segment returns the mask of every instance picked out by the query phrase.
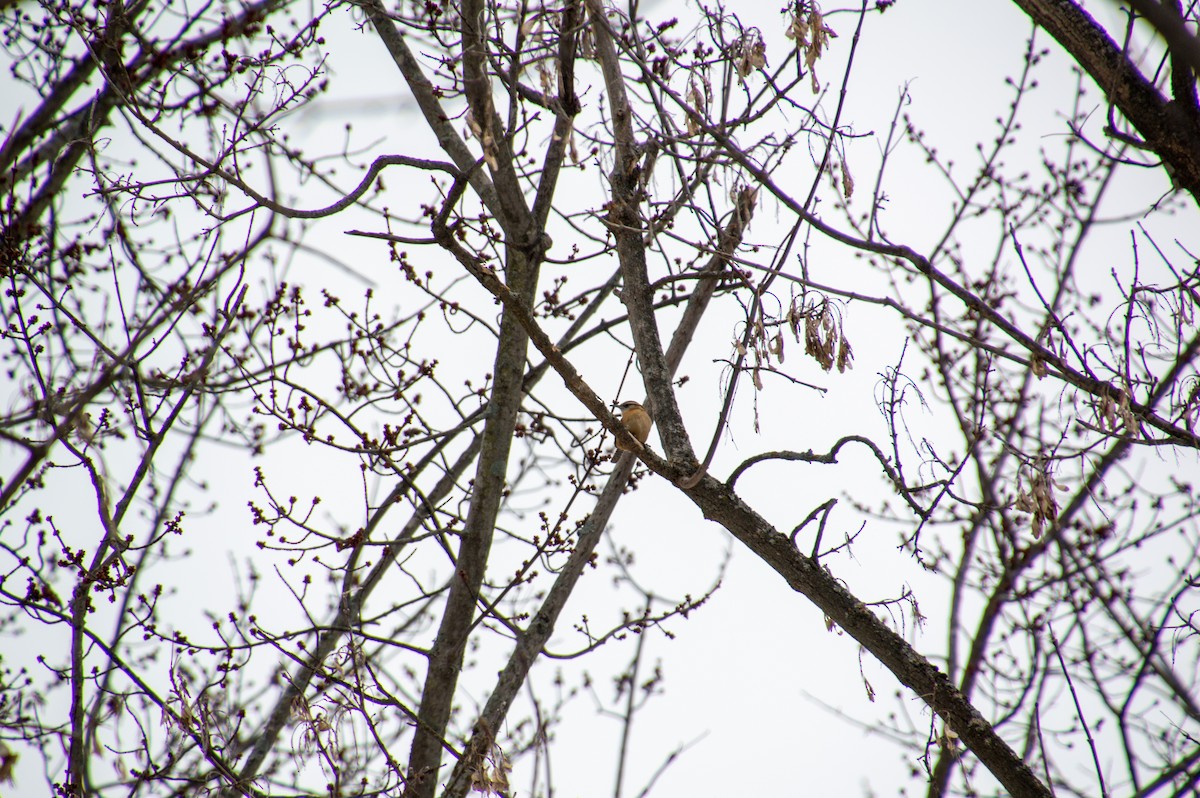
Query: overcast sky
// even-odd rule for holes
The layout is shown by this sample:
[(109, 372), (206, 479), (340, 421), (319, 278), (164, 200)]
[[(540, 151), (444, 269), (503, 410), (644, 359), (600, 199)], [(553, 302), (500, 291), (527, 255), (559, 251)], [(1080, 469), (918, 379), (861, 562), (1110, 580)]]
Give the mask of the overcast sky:
[[(674, 750), (688, 748), (658, 779), (655, 796), (896, 794), (898, 785), (922, 795), (925, 784), (910, 753), (861, 727), (895, 711), (921, 735), (930, 723), (928, 710), (846, 636), (827, 630), (822, 614), (667, 485), (652, 476), (621, 503), (612, 523), (611, 544), (633, 551), (632, 575), (669, 602), (704, 593), (715, 581), (732, 546), (720, 591), (692, 617), (646, 633), (643, 672), (661, 662), (664, 690), (647, 704), (634, 728), (625, 795), (637, 794)], [(903, 91), (908, 93), (907, 110), (941, 152), (969, 171), (976, 165), (976, 142), (989, 142), (1011, 96), (1004, 79), (1019, 72), (1031, 24), (1012, 3), (901, 0), (886, 13), (868, 16), (842, 122), (864, 136), (851, 144), (846, 158), (866, 201), (877, 172), (884, 139)], [(732, 428), (710, 471), (723, 476), (745, 457), (766, 449), (822, 450), (845, 433), (885, 440), (887, 430), (876, 406), (880, 372), (896, 365), (907, 338), (901, 324), (878, 308), (849, 302), (844, 308), (847, 333), (856, 349), (853, 371), (825, 374), (789, 339), (793, 377), (827, 388), (827, 394), (768, 384), (758, 401), (761, 434), (754, 431), (749, 385), (745, 385)], [(339, 150), (345, 121), (353, 121), (358, 144), (377, 141), (361, 161), (388, 152), (435, 156), (407, 148), (424, 130), (412, 109), (397, 115), (402, 83), (373, 32), (356, 31), (343, 13), (324, 26), (333, 91), (313, 109), (284, 120), (291, 135), (312, 152)], [(210, 514), (195, 513), (185, 542), (198, 558), (173, 570), (178, 590), (173, 619), (182, 627), (204, 628), (203, 607), (222, 615), (237, 577), (229, 563), (253, 556), (279, 629), (299, 609), (271, 573), (276, 563), (254, 549), (246, 503), (252, 497), (250, 463), (238, 457), (198, 460), (192, 475), (220, 505)], [(867, 521), (853, 558), (834, 558), (830, 567), (864, 600), (891, 598), (912, 588), (930, 622), (919, 632), (904, 618), (905, 635), (922, 652), (944, 651), (946, 583), (922, 573), (898, 546), (897, 528), (858, 515), (844, 502), (832, 519), (835, 536), (852, 533)], [(840, 466), (762, 465), (738, 483), (745, 500), (786, 531), (827, 498), (845, 491), (873, 506), (886, 498), (854, 487), (882, 485), (874, 465), (860, 452), (847, 452)], [(551, 749), (557, 796), (610, 795), (621, 730), (584, 689), (567, 707)], [(950, 213), (950, 195), (912, 148), (901, 147), (888, 163), (885, 228), (893, 240), (921, 251), (940, 237)], [(363, 523), (362, 478), (346, 459), (334, 470), (311, 447), (284, 442), (263, 461), (268, 474), (298, 497), (322, 495), (320, 513), (352, 530)], [(343, 296), (358, 296), (368, 281), (385, 297), (392, 275), (383, 246), (343, 235), (351, 223), (338, 216), (317, 228), (310, 243), (337, 255), (364, 278), (350, 277), (320, 257), (300, 252), (286, 268), (289, 278), (328, 286)], [(720, 407), (722, 386), (712, 360), (729, 357), (740, 317), (727, 305), (706, 320), (681, 371), (695, 377), (679, 390), (681, 408), (697, 443), (706, 445)], [(1063, 136), (1076, 82), (1065, 60), (1055, 54), (1042, 66), (1017, 149), (1035, 168), (1039, 150)], [(598, 699), (613, 710), (612, 678), (635, 652), (633, 636), (579, 660), (541, 661), (532, 674), (541, 695), (550, 696), (560, 668), (565, 691), (582, 686), (586, 669)], [(614, 587), (607, 569), (587, 578), (563, 615), (552, 649), (565, 654), (584, 645), (572, 628), (583, 613), (600, 630), (636, 604), (631, 592)], [(781, 62), (789, 46), (777, 2), (754, 1), (737, 10), (745, 22), (763, 30), (770, 64)], [(855, 20), (851, 14), (829, 14), (828, 23), (840, 35), (817, 71), (831, 93), (822, 106), (831, 114)], [(586, 358), (575, 361), (605, 400), (642, 398), (637, 382), (616, 396), (625, 363)], [(881, 289), (880, 280), (844, 252), (815, 243), (809, 265), (814, 279), (862, 268), (862, 291)], [(777, 244), (788, 216), (766, 200), (760, 206), (748, 238), (769, 245)], [(504, 650), (480, 653), (480, 666), (464, 675), (464, 685), (481, 704)], [(447, 371), (480, 372), (462, 339), (447, 339), (443, 359)], [(1166, 189), (1162, 175), (1150, 173), (1128, 183), (1131, 209)], [(937, 405), (909, 417), (917, 433), (936, 441), (947, 419)], [(28, 754), (18, 767), (18, 794), (41, 794), (40, 763)], [(694, 7), (646, 2), (643, 15), (695, 20)], [(27, 652), (67, 650), (65, 641), (48, 634)], [(994, 241), (982, 234), (977, 253), (967, 241), (965, 257), (990, 258)], [(514, 772), (514, 788), (528, 795), (528, 759)], [(569, 230), (552, 230), (560, 257), (571, 245)], [(16, 94), (0, 97), (0, 115), (14, 118)], [(404, 182), (387, 177), (398, 207), (406, 202)], [(568, 177), (594, 189), (598, 172)], [(806, 188), (813, 175), (798, 170), (787, 177)], [(1114, 231), (1118, 247), (1129, 240), (1124, 228)], [(1097, 135), (1105, 112), (1098, 104)], [(342, 169), (346, 186), (357, 180)]]

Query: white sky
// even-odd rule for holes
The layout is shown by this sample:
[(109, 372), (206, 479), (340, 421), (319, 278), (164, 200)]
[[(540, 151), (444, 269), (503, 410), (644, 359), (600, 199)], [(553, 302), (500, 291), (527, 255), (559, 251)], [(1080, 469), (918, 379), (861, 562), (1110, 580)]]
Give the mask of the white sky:
[[(735, 546), (721, 591), (689, 619), (668, 621), (674, 639), (649, 631), (643, 673), (661, 660), (666, 690), (647, 704), (634, 730), (624, 795), (634, 797), (673, 749), (692, 745), (658, 780), (655, 796), (794, 795), (922, 794), (925, 785), (908, 753), (828, 711), (821, 704), (867, 724), (889, 712), (907, 713), (919, 732), (929, 724), (929, 713), (888, 674), (860, 653), (852, 639), (826, 630), (821, 614), (761, 563)], [(1003, 80), (1018, 71), (1030, 24), (1013, 4), (900, 0), (890, 11), (867, 18), (844, 119), (858, 133), (876, 133), (854, 143), (848, 155), (863, 201), (868, 200), (886, 130), (904, 85), (912, 96), (908, 109), (936, 146), (968, 172), (975, 167), (975, 142), (989, 141), (1010, 98)], [(789, 339), (790, 374), (830, 389), (825, 396), (769, 384), (760, 399), (762, 436), (752, 431), (750, 384), (744, 381), (732, 432), (710, 471), (721, 476), (752, 453), (767, 449), (824, 450), (842, 434), (858, 433), (883, 441), (886, 433), (875, 403), (880, 372), (897, 362), (905, 334), (895, 319), (859, 303), (843, 309), (856, 356), (853, 372), (826, 375)], [(278, 583), (271, 558), (255, 552), (246, 507), (253, 463), (233, 455), (195, 463), (193, 474), (221, 504), (212, 516), (189, 518), (186, 543), (198, 558), (175, 570), (180, 597), (171, 604), (179, 627), (207, 628), (195, 615), (205, 606), (222, 616), (233, 604), (228, 552), (254, 557), (269, 601), (254, 610), (281, 630), (297, 608)], [(406, 149), (414, 135), (430, 139), (415, 116), (391, 114), (400, 79), (373, 33), (354, 32), (343, 14), (324, 27), (333, 87), (331, 116), (300, 115), (284, 122), (294, 137), (315, 153), (339, 148), (343, 121), (354, 121), (356, 143), (381, 139), (361, 160)], [(634, 552), (633, 574), (669, 600), (704, 593), (716, 576), (730, 537), (699, 514), (675, 489), (651, 477), (622, 502), (613, 520), (612, 540)], [(869, 521), (851, 559), (833, 559), (834, 572), (865, 600), (894, 597), (907, 587), (915, 590), (930, 624), (909, 639), (923, 652), (944, 652), (944, 582), (925, 576), (897, 546), (895, 528)], [(863, 451), (847, 449), (838, 468), (785, 464), (757, 466), (738, 485), (752, 506), (786, 531), (827, 498), (858, 483), (878, 490), (877, 471)], [(601, 716), (584, 694), (569, 704), (551, 748), (556, 796), (610, 795), (620, 733), (617, 721)], [(362, 481), (349, 459), (330, 461), (318, 450), (291, 443), (277, 446), (265, 462), (267, 474), (303, 503), (314, 493), (324, 497), (319, 513), (352, 529), (362, 524)], [(921, 250), (939, 237), (950, 212), (945, 184), (931, 179), (918, 153), (904, 147), (889, 164), (885, 228), (894, 240)], [(721, 399), (712, 359), (728, 357), (738, 318), (727, 306), (706, 320), (681, 371), (696, 376), (678, 393), (697, 448), (707, 445)], [(1042, 68), (1019, 150), (1031, 159), (1062, 136), (1075, 85), (1057, 55)], [(595, 630), (634, 606), (628, 592), (614, 591), (607, 570), (587, 577), (563, 616), (552, 649), (568, 652), (582, 643), (570, 627), (586, 612)], [(612, 707), (612, 675), (635, 650), (632, 638), (577, 661), (541, 662), (532, 676), (548, 696), (558, 667), (569, 689), (580, 685), (584, 668), (593, 676), (597, 695)], [(378, 282), (383, 297), (392, 278), (381, 245), (341, 235), (354, 224), (336, 216), (311, 238)], [(745, 2), (737, 13), (764, 32), (772, 65), (782, 60), (786, 46), (778, 2)], [(843, 251), (817, 249), (810, 265), (814, 280), (844, 284), (846, 270), (862, 269), (862, 291), (878, 288), (878, 279)], [(300, 255), (290, 277), (322, 285), (334, 280), (334, 291), (353, 305), (362, 288), (316, 259)], [(580, 356), (576, 363), (605, 399), (640, 398), (640, 387), (614, 396), (624, 363)], [(853, 28), (851, 15), (831, 15), (827, 21), (840, 35), (818, 73), (835, 93)], [(778, 241), (783, 214), (767, 200), (759, 208), (749, 237), (768, 244)], [(488, 657), (508, 654), (494, 648), (462, 682), (481, 704), (494, 670)], [(44, 788), (32, 752), (22, 756), (15, 795), (41, 794)], [(474, 376), (486, 369), (474, 361), (454, 362), (467, 349), (455, 338), (447, 341), (443, 368)], [(862, 520), (844, 501), (830, 523), (833, 537), (855, 531)], [(1149, 174), (1129, 191), (1140, 200), (1164, 190), (1161, 175)], [(936, 410), (909, 418), (935, 437), (944, 420)], [(404, 182), (390, 172), (384, 177), (402, 208), (406, 199)], [(516, 791), (527, 796), (530, 774), (525, 763), (513, 774)], [(571, 245), (567, 233), (552, 231), (558, 257)], [(66, 653), (65, 642), (39, 637), (39, 648)], [(642, 13), (653, 18), (668, 17), (664, 4), (647, 4)], [(981, 237), (977, 257), (990, 258), (992, 241)], [(541, 391), (558, 396), (558, 378), (549, 376)], [(576, 180), (591, 189), (598, 177), (594, 169)], [(338, 173), (346, 186), (358, 179), (343, 167)], [(0, 100), (3, 118), (12, 119), (10, 100)], [(877, 693), (873, 704), (866, 695), (864, 675)], [(869, 492), (856, 497), (876, 505), (881, 497)], [(797, 185), (807, 187), (811, 174), (796, 174)]]

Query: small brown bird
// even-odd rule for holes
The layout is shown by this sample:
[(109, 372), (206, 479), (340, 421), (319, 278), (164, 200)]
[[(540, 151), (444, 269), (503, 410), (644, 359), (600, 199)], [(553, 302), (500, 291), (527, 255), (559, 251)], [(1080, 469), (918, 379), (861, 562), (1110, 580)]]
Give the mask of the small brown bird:
[[(647, 439), (653, 423), (651, 415), (641, 404), (635, 401), (626, 401), (619, 404), (621, 412), (621, 421), (626, 428), (639, 443), (644, 444)], [(616, 443), (617, 447), (623, 450), (632, 451), (638, 450), (625, 445), (618, 439)]]

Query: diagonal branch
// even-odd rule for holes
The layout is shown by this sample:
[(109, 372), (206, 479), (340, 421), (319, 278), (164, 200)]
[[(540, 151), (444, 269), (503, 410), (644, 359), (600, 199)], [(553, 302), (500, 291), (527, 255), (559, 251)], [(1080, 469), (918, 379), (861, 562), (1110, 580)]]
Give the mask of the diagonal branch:
[[(632, 473), (636, 458), (626, 453), (619, 461), (580, 532), (574, 548), (535, 616), (521, 635), (479, 718), (463, 755), (455, 767), (444, 793), (445, 798), (463, 798), (472, 783), (470, 777), (489, 752), (496, 731), (506, 717), (516, 695), (553, 632), (560, 614), (594, 552)], [(728, 267), (729, 259), (740, 245), (753, 212), (752, 190), (744, 189), (743, 198), (718, 236), (718, 251), (700, 273), (702, 280), (689, 299), (666, 354), (666, 362), (671, 376), (675, 374), (715, 291), (718, 276)]]
[(615, 237), (624, 283), (621, 299), (629, 309), (630, 323), (646, 389), (665, 450), (672, 461), (695, 463), (695, 457), (679, 412), (653, 311), (652, 293), (648, 282), (644, 237), (644, 227), (639, 213), (638, 150), (632, 127), (632, 111), (612, 34), (604, 14), (603, 0), (587, 0), (588, 12), (612, 113), (615, 142), (615, 161), (610, 177), (611, 200), (606, 222)]
[[(958, 734), (962, 741), (1013, 795), (1040, 797), (1052, 795), (1027, 765), (945, 675), (875, 615), (816, 561), (800, 553), (789, 540), (749, 507), (731, 489), (706, 474), (693, 488), (683, 490), (709, 520), (718, 522), (783, 577), (789, 586), (804, 595), (894, 674), (899, 681), (911, 689)], [(504, 304), (506, 310), (525, 325), (532, 343), (544, 355), (572, 393), (614, 436), (628, 435), (623, 426), (608, 413), (602, 401), (573, 366), (552, 343), (522, 301), (490, 269), (479, 265), (460, 247), (454, 253), (475, 278)], [(675, 484), (693, 473), (687, 465), (668, 461), (643, 448), (639, 456), (653, 471)]]

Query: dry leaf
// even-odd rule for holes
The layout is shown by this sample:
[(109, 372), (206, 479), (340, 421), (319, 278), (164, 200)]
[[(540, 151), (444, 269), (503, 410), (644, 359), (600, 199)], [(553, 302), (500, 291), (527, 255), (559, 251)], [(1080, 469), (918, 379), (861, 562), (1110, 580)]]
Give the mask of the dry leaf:
[(816, 62), (822, 55), (830, 38), (836, 38), (837, 34), (825, 24), (818, 5), (800, 0), (793, 5), (792, 18), (785, 35), (794, 41), (798, 50), (803, 54), (804, 62), (810, 73), (813, 93), (818, 93), (820, 88), (815, 69)]

